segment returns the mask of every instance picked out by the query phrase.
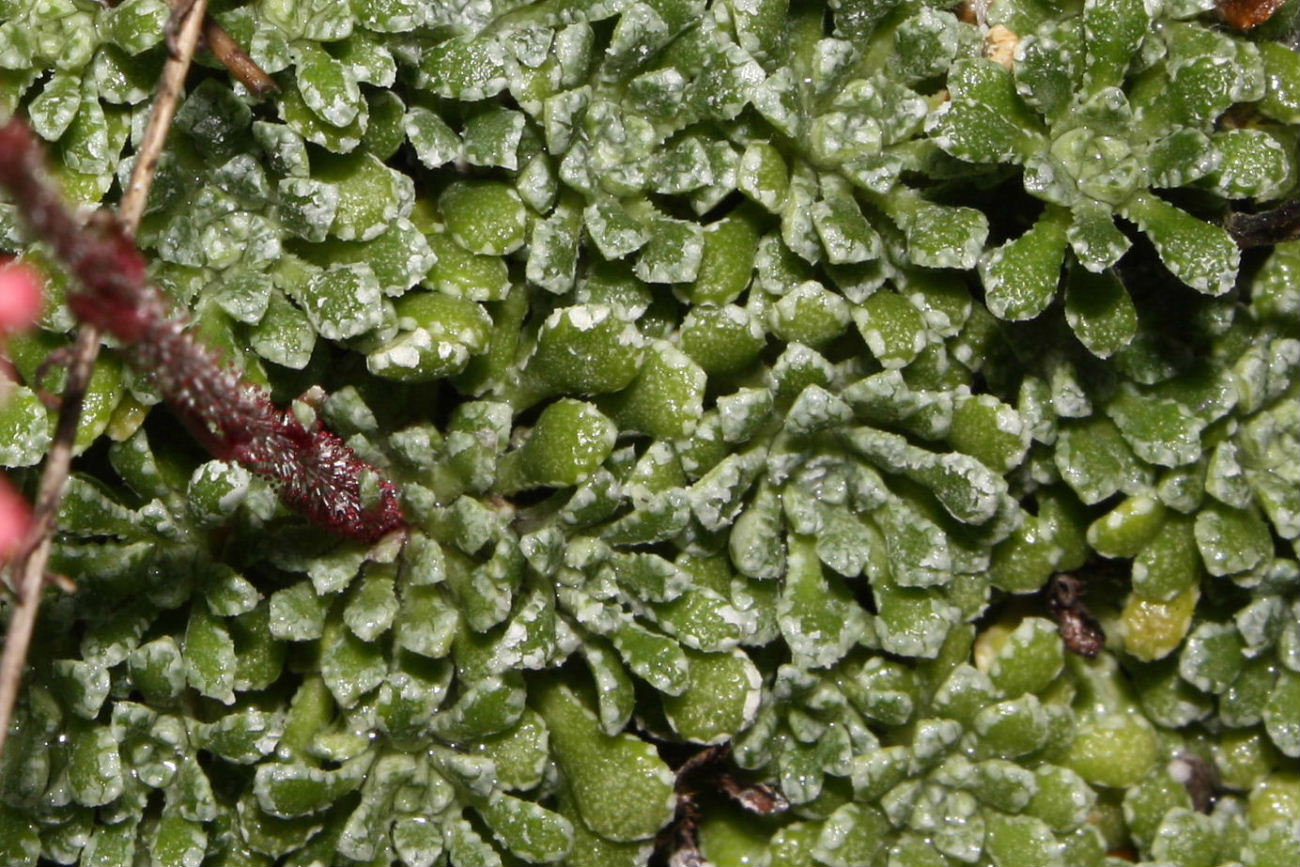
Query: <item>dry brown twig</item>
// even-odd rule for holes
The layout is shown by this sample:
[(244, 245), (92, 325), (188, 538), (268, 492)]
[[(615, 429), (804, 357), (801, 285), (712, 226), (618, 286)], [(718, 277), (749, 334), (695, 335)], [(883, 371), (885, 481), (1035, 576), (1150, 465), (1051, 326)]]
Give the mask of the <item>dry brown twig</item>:
[[(262, 98), (279, 92), (279, 86), (253, 59), (245, 50), (215, 18), (205, 14), (203, 18), (201, 45), (207, 48), (252, 95)], [(184, 17), (193, 4), (193, 0), (166, 0), (177, 20)], [(169, 30), (168, 45), (174, 47), (175, 33)]]
[(218, 23), (209, 16), (205, 21), (203, 33), (205, 45), (212, 54), (225, 66), (232, 76), (242, 84), (256, 97), (263, 98), (280, 91), (279, 86), (252, 58), (236, 40)]
[[(12, 563), (12, 574), (18, 597), (11, 616), (0, 663), (0, 755), (7, 739), (46, 580), (46, 571), (58, 507), (68, 478), (81, 405), (99, 348), (99, 330), (88, 324), (81, 325), (69, 370), (57, 428), (42, 474), (31, 532)], [(180, 100), (183, 86), (205, 23), (207, 0), (192, 0), (188, 7), (177, 11), (181, 17), (174, 50), (164, 65), (150, 119), (117, 215), (120, 222), (131, 235), (137, 229), (170, 127)]]

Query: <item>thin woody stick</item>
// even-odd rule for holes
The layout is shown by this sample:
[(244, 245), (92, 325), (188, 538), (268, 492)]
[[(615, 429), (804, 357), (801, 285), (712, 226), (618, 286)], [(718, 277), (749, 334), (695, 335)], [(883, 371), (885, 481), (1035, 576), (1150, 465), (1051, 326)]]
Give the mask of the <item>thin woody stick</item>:
[[(80, 327), (54, 440), (42, 474), (31, 534), (11, 566), (19, 596), (11, 617), (0, 662), (0, 755), (6, 742), (39, 609), (57, 510), (68, 478), (81, 405), (99, 348), (99, 330), (88, 323)], [(149, 123), (119, 210), (119, 219), (127, 232), (133, 235), (138, 226), (168, 132), (177, 109), (185, 78), (195, 53), (206, 12), (207, 0), (194, 0), (177, 34), (176, 51), (165, 63)]]
[(215, 20), (209, 16), (204, 21), (203, 35), (206, 46), (219, 61), (225, 66), (232, 76), (241, 83), (254, 95), (260, 98), (279, 92), (279, 86), (253, 59), (233, 37)]
[[(219, 62), (225, 66), (233, 78), (243, 84), (255, 97), (262, 98), (279, 92), (279, 86), (256, 62), (217, 20), (210, 15), (204, 15), (203, 20), (201, 45), (207, 48)], [(193, 0), (167, 0), (174, 21), (181, 21), (193, 5)], [(169, 25), (168, 47), (175, 51), (175, 29)]]
[(184, 81), (196, 50), (206, 12), (207, 0), (192, 0), (192, 5), (186, 13), (177, 38), (175, 55), (168, 58), (159, 82), (158, 93), (132, 174), (118, 210), (118, 218), (129, 234), (134, 235), (142, 215), (164, 145), (180, 100)]

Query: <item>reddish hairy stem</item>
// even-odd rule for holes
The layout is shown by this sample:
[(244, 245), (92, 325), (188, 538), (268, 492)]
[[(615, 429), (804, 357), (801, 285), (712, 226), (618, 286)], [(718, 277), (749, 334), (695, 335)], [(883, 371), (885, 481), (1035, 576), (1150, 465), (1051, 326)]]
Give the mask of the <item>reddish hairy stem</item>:
[[(128, 360), (148, 377), (179, 416), (219, 459), (233, 460), (277, 484), (283, 501), (319, 526), (341, 536), (371, 543), (404, 523), (396, 488), (353, 452), (340, 437), (318, 426), (307, 429), (293, 413), (273, 405), (264, 389), (243, 380), (213, 349), (197, 341), (186, 329), (188, 322), (146, 278), (146, 261), (117, 222), (103, 211), (85, 227), (80, 226), (46, 177), (39, 143), (25, 125), (15, 119), (0, 129), (0, 184), (9, 188), (32, 235), (48, 242), (82, 286), (68, 294), (68, 306), (81, 320), (110, 333), (122, 341)], [(376, 491), (372, 502), (366, 502), (362, 478), (373, 473)]]

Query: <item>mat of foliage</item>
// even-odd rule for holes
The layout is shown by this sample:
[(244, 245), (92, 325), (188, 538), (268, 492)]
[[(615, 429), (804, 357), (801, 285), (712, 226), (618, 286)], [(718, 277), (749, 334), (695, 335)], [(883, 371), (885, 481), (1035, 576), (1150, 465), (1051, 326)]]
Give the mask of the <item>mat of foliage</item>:
[[(367, 548), (310, 528), (242, 468), (208, 459), (110, 347), (95, 373), (51, 568), (78, 581), (77, 595), (47, 597), (17, 719), (0, 771), (0, 862), (16, 864), (632, 865), (701, 856), (722, 865), (1295, 864), (1300, 858), (1300, 241), (1241, 253), (1220, 223), (1229, 210), (1262, 210), (1296, 195), (1300, 56), (1276, 39), (1295, 23), (1295, 1), (1249, 35), (1225, 29), (1207, 0), (994, 0), (972, 13), (919, 0), (483, 0), (468, 4), (408, 0), (224, 0), (213, 14), (282, 87), (258, 101), (208, 56), (191, 76), (139, 237), (156, 281), (234, 365), (285, 402), (320, 384), (329, 396), (313, 411), (401, 486), (411, 533)], [(63, 188), (78, 203), (117, 202), (166, 51), (164, 0), (0, 0), (0, 114), (21, 113), (49, 144)], [(0, 460), (30, 492), (54, 422), (30, 378), (73, 329), (63, 276), (0, 202), (0, 244), (44, 268), (52, 288), (41, 331), (13, 341), (9, 353), (23, 379), (0, 409)], [(1079, 575), (1107, 641), (1093, 660), (1065, 648), (1043, 588), (1062, 572)], [(680, 818), (675, 770), (687, 756), (718, 743), (731, 753), (698, 778)], [(771, 784), (791, 807), (763, 816), (728, 798), (720, 781)]]

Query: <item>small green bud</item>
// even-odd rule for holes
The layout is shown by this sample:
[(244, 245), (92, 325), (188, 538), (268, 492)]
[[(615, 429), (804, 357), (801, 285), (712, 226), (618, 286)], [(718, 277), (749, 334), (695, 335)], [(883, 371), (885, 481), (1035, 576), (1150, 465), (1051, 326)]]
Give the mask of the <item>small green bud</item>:
[(502, 458), (498, 475), (499, 490), (507, 494), (534, 487), (567, 487), (577, 484), (592, 474), (612, 451), (617, 434), (616, 426), (590, 404), (566, 398), (549, 405), (543, 412), (522, 446)]

